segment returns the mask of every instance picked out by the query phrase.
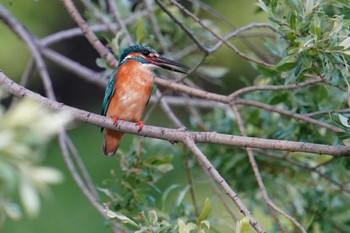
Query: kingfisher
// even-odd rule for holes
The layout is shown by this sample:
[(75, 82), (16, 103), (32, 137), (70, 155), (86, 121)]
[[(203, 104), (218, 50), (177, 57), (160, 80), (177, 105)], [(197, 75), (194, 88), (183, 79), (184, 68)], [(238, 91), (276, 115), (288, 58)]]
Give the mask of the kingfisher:
[[(142, 130), (143, 124), (141, 117), (150, 98), (153, 89), (154, 77), (153, 70), (160, 67), (161, 68), (185, 74), (190, 68), (187, 66), (178, 62), (171, 60), (159, 55), (159, 53), (153, 49), (145, 45), (134, 45), (123, 50), (119, 58), (119, 63), (117, 68), (112, 74), (108, 82), (103, 101), (101, 113), (104, 116), (111, 117), (116, 126), (119, 119), (127, 121), (134, 122), (139, 125), (139, 130)], [(109, 129), (106, 129), (103, 146), (103, 151), (105, 155), (112, 156), (116, 153), (124, 133)]]

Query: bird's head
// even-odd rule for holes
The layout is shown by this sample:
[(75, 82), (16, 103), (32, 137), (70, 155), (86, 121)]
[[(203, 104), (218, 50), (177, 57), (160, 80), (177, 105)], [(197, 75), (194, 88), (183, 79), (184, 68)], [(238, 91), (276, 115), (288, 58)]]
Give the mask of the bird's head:
[(134, 45), (123, 50), (123, 51), (120, 56), (119, 61), (119, 66), (125, 63), (130, 59), (135, 60), (146, 66), (150, 69), (154, 69), (158, 67), (176, 72), (182, 73), (186, 74), (188, 72), (180, 70), (174, 67), (180, 67), (185, 70), (191, 69), (187, 66), (182, 64), (166, 58), (159, 55), (158, 52), (151, 48), (147, 46), (143, 45)]

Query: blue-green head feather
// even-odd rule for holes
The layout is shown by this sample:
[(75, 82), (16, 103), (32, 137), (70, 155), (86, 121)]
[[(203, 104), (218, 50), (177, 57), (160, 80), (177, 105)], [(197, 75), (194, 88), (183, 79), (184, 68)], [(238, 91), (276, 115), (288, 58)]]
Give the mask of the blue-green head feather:
[[(123, 50), (120, 56), (119, 61), (119, 66), (125, 63), (126, 61), (125, 59), (131, 52), (140, 53), (146, 56), (151, 53), (156, 53), (157, 55), (157, 51), (145, 45), (134, 45), (132, 46), (127, 48)], [(143, 63), (148, 63), (150, 62), (145, 59), (140, 58), (142, 57), (136, 57), (132, 58), (135, 59)]]

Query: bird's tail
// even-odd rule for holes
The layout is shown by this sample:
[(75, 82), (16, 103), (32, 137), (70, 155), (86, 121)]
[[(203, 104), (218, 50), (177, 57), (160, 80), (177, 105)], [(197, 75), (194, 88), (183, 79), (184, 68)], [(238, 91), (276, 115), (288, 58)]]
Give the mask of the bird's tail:
[(116, 152), (119, 146), (121, 139), (124, 134), (125, 133), (118, 132), (111, 130), (106, 129), (106, 132), (103, 145), (103, 151), (105, 155), (109, 156), (113, 156)]

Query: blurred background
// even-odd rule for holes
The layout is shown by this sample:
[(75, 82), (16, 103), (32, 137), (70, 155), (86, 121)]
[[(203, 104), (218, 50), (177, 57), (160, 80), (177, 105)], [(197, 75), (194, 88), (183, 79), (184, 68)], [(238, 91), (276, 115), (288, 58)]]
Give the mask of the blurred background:
[[(68, 233), (83, 232), (111, 232), (108, 225), (85, 198), (74, 182), (64, 163), (57, 141), (53, 140), (47, 147), (42, 164), (60, 169), (64, 174), (64, 182), (58, 185), (53, 186), (50, 193), (44, 197), (41, 210), (39, 216), (31, 218), (26, 216), (17, 221), (7, 220), (1, 228), (1, 232), (7, 233), (22, 232), (30, 233), (45, 232), (55, 233), (62, 232)], [(36, 37), (41, 38), (58, 31), (68, 29), (76, 26), (60, 1), (54, 1), (0, 0), (0, 3), (31, 31)], [(103, 135), (97, 127), (86, 124), (77, 123), (69, 132), (86, 165), (95, 185), (99, 186), (110, 175), (111, 169), (118, 172), (120, 160), (118, 156), (110, 158), (102, 155), (102, 141)], [(51, 63), (47, 62), (56, 95), (59, 101), (65, 104), (96, 113), (99, 113), (104, 93), (104, 89), (74, 76)], [(224, 76), (213, 82), (202, 81), (205, 89), (219, 93), (227, 94), (240, 87), (247, 85), (256, 75), (250, 64), (241, 59), (223, 46), (220, 50), (210, 57), (207, 63), (213, 66), (225, 67), (228, 71)], [(0, 69), (9, 77), (18, 82), (30, 59), (30, 54), (26, 45), (5, 25), (0, 21)], [(262, 13), (257, 13), (256, 0), (241, 1), (237, 0), (225, 1), (208, 0), (203, 1), (224, 15), (229, 22), (237, 28), (253, 22), (267, 22), (266, 16)], [(96, 65), (97, 53), (83, 36), (70, 38), (68, 42), (56, 44), (51, 48), (96, 71), (102, 70)], [(185, 174), (181, 173), (183, 169), (183, 162), (181, 158), (175, 156), (175, 168), (160, 180), (159, 186), (165, 185), (171, 180), (177, 179), (176, 183), (185, 183)], [(40, 79), (36, 73), (31, 78), (28, 85), (29, 89), (39, 93), (44, 94)], [(152, 115), (147, 123), (162, 126), (167, 126), (168, 122), (156, 111)], [(127, 136), (119, 149), (127, 151), (135, 136)], [(203, 191), (200, 195), (200, 204), (207, 197), (207, 190), (199, 184), (198, 189)], [(167, 150), (178, 150), (180, 145), (172, 146), (162, 142)], [(233, 43), (244, 50), (244, 45), (237, 39)], [(200, 180), (201, 173), (194, 170), (194, 177)], [(222, 207), (218, 206), (212, 211), (219, 212)], [(149, 139), (145, 139), (145, 143), (156, 143)], [(186, 115), (182, 109), (178, 109), (181, 114)]]

